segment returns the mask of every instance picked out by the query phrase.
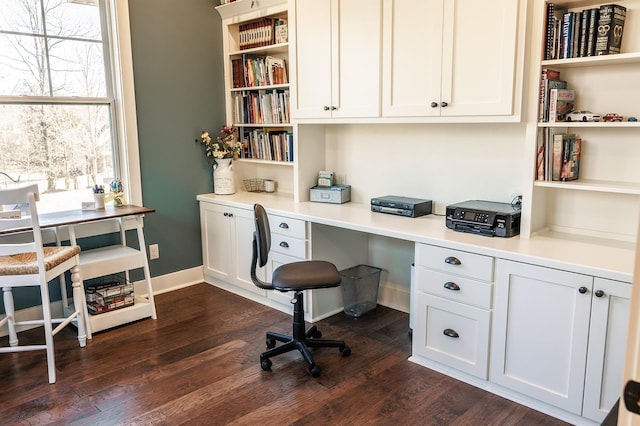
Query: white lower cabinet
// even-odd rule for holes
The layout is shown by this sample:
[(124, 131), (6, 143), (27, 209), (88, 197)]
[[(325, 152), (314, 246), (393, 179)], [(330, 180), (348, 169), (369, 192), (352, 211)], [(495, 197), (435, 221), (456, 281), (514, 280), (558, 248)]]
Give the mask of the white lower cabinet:
[[(206, 282), (213, 283), (224, 283), (223, 287), (230, 290), (235, 290), (243, 295), (253, 295), (265, 297), (267, 293), (253, 284), (250, 274), (253, 234), (255, 228), (253, 211), (249, 209), (243, 209), (212, 203), (200, 203), (204, 274)], [(257, 274), (262, 280), (265, 276), (263, 268)]]
[(416, 244), (414, 279), (414, 293), (412, 311), (414, 316), (413, 339), (413, 355), (429, 361), (433, 361), (485, 380), (488, 376), (488, 362), (492, 293), (493, 257), (424, 244)]
[(496, 263), (495, 298), (491, 348), (490, 381), (573, 414), (597, 421), (602, 421), (620, 393), (630, 289), (629, 284), (528, 264), (498, 259)]
[[(253, 236), (255, 225), (254, 214), (251, 205), (246, 208), (232, 207), (223, 202), (206, 202), (200, 201), (204, 277), (206, 282), (292, 315), (293, 309), (291, 302), (294, 293), (261, 289), (253, 284), (250, 274)], [(259, 268), (257, 275), (263, 281), (270, 282), (273, 271), (278, 267), (291, 262), (311, 259), (310, 240), (310, 226), (306, 221), (273, 214), (269, 214), (271, 234), (271, 249), (268, 261), (264, 268)], [(336, 288), (305, 291), (305, 320), (310, 322), (326, 317), (342, 310), (342, 301), (335, 296), (341, 291)]]

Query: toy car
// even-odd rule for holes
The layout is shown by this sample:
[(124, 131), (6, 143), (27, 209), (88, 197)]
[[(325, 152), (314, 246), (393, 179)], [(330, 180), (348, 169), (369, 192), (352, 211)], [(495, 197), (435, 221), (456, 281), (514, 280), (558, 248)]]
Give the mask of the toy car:
[(603, 121), (608, 122), (621, 122), (623, 119), (623, 117), (616, 113), (608, 113), (603, 116)]
[(635, 117), (631, 116), (632, 117), (628, 117), (627, 120), (629, 122), (636, 122), (639, 120)]
[(565, 116), (565, 120), (569, 122), (576, 121), (580, 121), (584, 122), (593, 121), (597, 122), (600, 121), (600, 116), (589, 111), (583, 110), (576, 110), (571, 112)]

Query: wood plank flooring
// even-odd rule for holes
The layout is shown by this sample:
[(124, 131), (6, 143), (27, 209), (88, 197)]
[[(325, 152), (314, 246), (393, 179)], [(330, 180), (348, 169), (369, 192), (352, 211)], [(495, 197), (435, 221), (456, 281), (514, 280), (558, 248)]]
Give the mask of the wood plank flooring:
[[(206, 284), (199, 284), (156, 296), (158, 320), (148, 319), (97, 334), (84, 349), (78, 347), (73, 328), (67, 328), (56, 337), (57, 383), (48, 385), (44, 351), (0, 355), (0, 425), (270, 425), (399, 425), (559, 425), (563, 422), (407, 361), (411, 351), (407, 314), (380, 306), (358, 320), (340, 314), (316, 323), (326, 338), (345, 339), (352, 350), (351, 356), (343, 358), (336, 348), (315, 349), (314, 355), (323, 372), (318, 379), (311, 378), (305, 363), (297, 352), (274, 357), (271, 372), (263, 372), (259, 365), (259, 353), (265, 349), (265, 330), (290, 333), (292, 317)], [(23, 342), (42, 340), (39, 333), (34, 330), (20, 334)]]

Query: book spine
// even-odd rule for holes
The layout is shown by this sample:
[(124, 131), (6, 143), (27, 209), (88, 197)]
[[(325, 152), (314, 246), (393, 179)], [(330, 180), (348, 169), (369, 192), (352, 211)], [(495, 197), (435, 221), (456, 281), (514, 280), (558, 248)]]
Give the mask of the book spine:
[(589, 24), (587, 38), (586, 56), (594, 56), (595, 52), (595, 44), (597, 29), (597, 24), (599, 13), (599, 8), (593, 8), (589, 10)]
[(571, 38), (573, 29), (572, 22), (573, 12), (564, 12), (562, 22), (562, 34), (561, 41), (562, 39), (561, 50), (561, 58), (564, 59), (571, 58), (571, 46), (572, 42)]
[(579, 53), (578, 57), (583, 57), (587, 56), (586, 51), (587, 53), (587, 37), (589, 21), (589, 10), (583, 10), (580, 14), (580, 19), (581, 25), (580, 30)]
[(570, 161), (572, 140), (572, 136), (567, 135), (563, 138), (562, 157), (562, 163), (560, 173), (560, 181), (567, 181), (569, 176)]
[(554, 13), (555, 7), (555, 3), (546, 3), (546, 21), (545, 44), (545, 57), (544, 59), (548, 60), (553, 59), (553, 39), (555, 28), (554, 29), (555, 24)]
[(561, 168), (563, 159), (563, 144), (564, 134), (554, 134), (553, 137), (552, 167), (552, 181), (560, 181)]
[(595, 56), (620, 53), (624, 24), (626, 17), (626, 8), (615, 4), (610, 4), (606, 5), (602, 5), (599, 10), (598, 28), (595, 46)]
[(557, 105), (558, 93), (558, 89), (555, 88), (550, 90), (549, 99), (549, 104), (548, 121), (553, 123), (557, 121)]

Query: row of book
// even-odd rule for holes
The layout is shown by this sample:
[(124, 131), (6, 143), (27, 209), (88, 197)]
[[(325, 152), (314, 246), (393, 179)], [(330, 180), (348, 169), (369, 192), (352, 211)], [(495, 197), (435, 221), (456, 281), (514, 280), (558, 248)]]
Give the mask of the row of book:
[(271, 90), (265, 90), (234, 92), (232, 95), (232, 102), (233, 122), (240, 124), (286, 124), (290, 123), (290, 102), (288, 89), (280, 90), (275, 89)]
[(546, 23), (544, 59), (548, 60), (595, 56), (620, 53), (624, 25), (626, 17), (626, 8), (616, 4), (608, 4), (579, 11), (571, 11), (558, 8), (555, 3), (546, 3)]
[(273, 44), (286, 43), (288, 39), (288, 29), (286, 19), (265, 17), (257, 20), (239, 25), (238, 41), (240, 50), (248, 49), (272, 45)]
[(240, 158), (257, 159), (290, 162), (294, 160), (293, 133), (280, 130), (255, 129), (247, 132), (243, 135), (243, 151)]
[(285, 59), (272, 56), (245, 55), (240, 58), (235, 58), (231, 60), (232, 72), (233, 88), (251, 87), (266, 86), (280, 84), (288, 84), (287, 64)]
[(548, 68), (542, 68), (541, 73), (539, 95), (539, 107), (538, 122), (558, 122), (565, 121), (565, 116), (575, 109), (576, 101), (576, 93), (574, 89), (570, 89), (566, 80), (560, 80), (560, 71)]
[(575, 134), (559, 133), (553, 133), (551, 128), (544, 129), (544, 134), (537, 151), (537, 174), (536, 179), (542, 181), (571, 181), (579, 179), (580, 160), (583, 143), (581, 137)]

